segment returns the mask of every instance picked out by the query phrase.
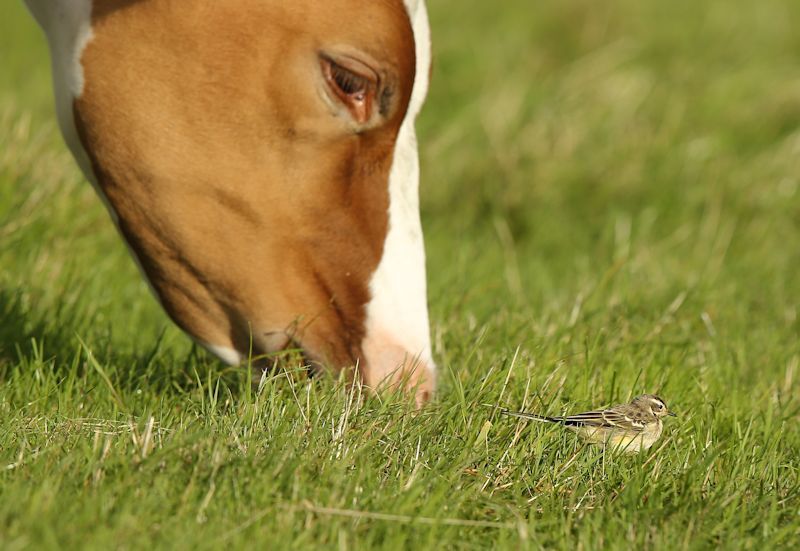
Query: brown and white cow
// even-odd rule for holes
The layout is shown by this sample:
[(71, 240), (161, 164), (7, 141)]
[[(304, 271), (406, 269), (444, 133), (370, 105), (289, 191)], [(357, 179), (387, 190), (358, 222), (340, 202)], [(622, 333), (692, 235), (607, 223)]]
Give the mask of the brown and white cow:
[(87, 178), (93, 183), (147, 280), (169, 316), (195, 340), (227, 362), (235, 365), (248, 357), (299, 345), (312, 363), (340, 369), (356, 366), (366, 386), (401, 383), (415, 390), (418, 401), (427, 400), (434, 386), (426, 295), (425, 260), (418, 204), (418, 159), (414, 123), (427, 91), (430, 60), (429, 26), (423, 0), (25, 0), (45, 33), (50, 47), (58, 118), (64, 138)]

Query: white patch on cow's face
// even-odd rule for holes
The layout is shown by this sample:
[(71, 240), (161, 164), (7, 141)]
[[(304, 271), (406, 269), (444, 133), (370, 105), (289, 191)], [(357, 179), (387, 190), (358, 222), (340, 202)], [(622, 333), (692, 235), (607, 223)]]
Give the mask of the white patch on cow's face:
[(389, 225), (382, 258), (370, 283), (371, 299), (367, 306), (366, 333), (363, 346), (366, 361), (371, 367), (390, 371), (398, 366), (376, 366), (375, 362), (385, 362), (387, 357), (394, 357), (398, 364), (405, 358), (397, 356), (400, 349), (407, 356), (406, 360), (418, 360), (432, 372), (434, 367), (431, 355), (426, 285), (425, 256), (418, 201), (419, 163), (415, 130), (415, 119), (421, 108), (427, 93), (431, 57), (429, 24), (424, 0), (404, 0), (413, 27), (416, 49), (416, 75), (408, 110), (398, 135), (389, 180)]
[(84, 78), (81, 55), (92, 37), (91, 18), (92, 0), (26, 0), (26, 4), (46, 35), (50, 51), (57, 118), (65, 141), (85, 176), (92, 183), (116, 223), (117, 217), (98, 185), (92, 170), (90, 160), (80, 141), (75, 125), (73, 109), (75, 99), (81, 96), (84, 85)]

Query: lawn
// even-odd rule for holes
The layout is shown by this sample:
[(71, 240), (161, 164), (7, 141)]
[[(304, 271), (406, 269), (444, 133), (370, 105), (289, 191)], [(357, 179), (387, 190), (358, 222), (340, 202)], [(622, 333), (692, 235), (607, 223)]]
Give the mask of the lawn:
[[(435, 402), (419, 413), (397, 397), (364, 397), (327, 377), (310, 381), (292, 358), (254, 392), (246, 368), (227, 368), (196, 347), (169, 322), (147, 290), (100, 202), (74, 165), (56, 130), (45, 41), (18, 1), (0, 2), (0, 548), (7, 550), (66, 548), (509, 548), (616, 549), (799, 548), (800, 537), (800, 3), (783, 0), (674, 0), (669, 2), (566, 0), (438, 0), (430, 2), (435, 54), (432, 90), (419, 124), (423, 170), (421, 200), (427, 246), (433, 345), (441, 381)], [(588, 447), (558, 428), (499, 416), (486, 403), (558, 414), (621, 401), (643, 392), (658, 392), (677, 413), (652, 451), (632, 457)]]

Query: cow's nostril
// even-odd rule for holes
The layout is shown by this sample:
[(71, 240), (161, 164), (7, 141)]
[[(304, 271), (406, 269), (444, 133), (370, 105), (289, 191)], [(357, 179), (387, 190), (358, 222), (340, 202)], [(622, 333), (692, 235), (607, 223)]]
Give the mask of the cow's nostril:
[(421, 408), (431, 400), (432, 396), (432, 392), (428, 390), (424, 390), (417, 393), (416, 397), (416, 401), (417, 407)]

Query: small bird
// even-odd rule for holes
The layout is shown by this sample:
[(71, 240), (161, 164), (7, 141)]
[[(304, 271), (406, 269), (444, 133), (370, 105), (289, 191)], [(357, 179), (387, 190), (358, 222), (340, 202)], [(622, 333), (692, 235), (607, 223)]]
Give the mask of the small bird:
[(549, 417), (531, 413), (511, 411), (505, 408), (501, 409), (501, 414), (550, 423), (559, 424), (574, 431), (590, 443), (618, 448), (627, 453), (636, 453), (650, 448), (661, 436), (663, 428), (662, 417), (677, 415), (670, 411), (662, 399), (652, 394), (644, 394), (634, 398), (630, 403), (617, 405), (606, 409), (591, 411), (564, 417)]

